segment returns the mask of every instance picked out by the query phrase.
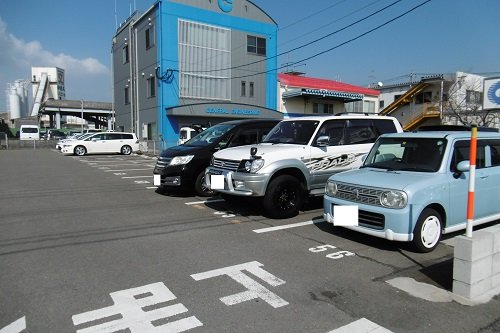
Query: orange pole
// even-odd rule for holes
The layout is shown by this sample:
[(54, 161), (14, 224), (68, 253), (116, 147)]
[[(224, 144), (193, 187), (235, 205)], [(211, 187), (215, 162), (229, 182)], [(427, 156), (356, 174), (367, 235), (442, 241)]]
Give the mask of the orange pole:
[(475, 181), (476, 160), (477, 152), (477, 125), (472, 125), (471, 131), (470, 152), (469, 156), (470, 160), (469, 179), (469, 187), (467, 209), (467, 220), (466, 237), (472, 237), (473, 226), (474, 208), (474, 203)]

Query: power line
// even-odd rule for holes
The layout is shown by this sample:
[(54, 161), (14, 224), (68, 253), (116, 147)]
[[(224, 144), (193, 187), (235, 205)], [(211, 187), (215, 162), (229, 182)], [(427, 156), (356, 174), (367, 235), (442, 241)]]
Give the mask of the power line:
[(251, 62), (246, 64), (224, 68), (207, 70), (189, 71), (185, 71), (191, 73), (207, 73), (217, 71), (221, 71), (232, 70), (252, 65), (276, 58), (280, 56), (285, 55), (311, 45), (332, 36), (366, 20), (382, 12), (404, 0), (396, 0), (390, 4), (362, 18), (352, 23), (323, 36), (312, 41), (291, 49), (285, 52), (280, 53), (274, 56)]
[(340, 47), (350, 43), (375, 31), (403, 17), (417, 9), (432, 1), (433, 0), (426, 0), (420, 4), (391, 19), (357, 36), (326, 50), (320, 52), (308, 57), (295, 62), (290, 63), (286, 65), (273, 69), (248, 75), (235, 77), (231, 77), (231, 79), (236, 79), (250, 77), (271, 72), (274, 72), (280, 69), (290, 66), (296, 65), (312, 59), (324, 54), (332, 51)]
[(306, 20), (319, 14), (323, 13), (327, 10), (337, 6), (347, 1), (348, 0), (342, 0), (338, 2), (325, 8), (321, 9), (314, 13), (310, 15), (304, 17), (281, 28), (278, 30), (284, 30), (290, 27)]

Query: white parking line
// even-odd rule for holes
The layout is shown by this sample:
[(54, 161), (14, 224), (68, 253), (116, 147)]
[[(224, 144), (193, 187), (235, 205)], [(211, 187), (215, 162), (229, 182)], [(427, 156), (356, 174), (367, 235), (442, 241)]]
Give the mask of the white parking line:
[(194, 202), (190, 202), (184, 203), (187, 205), (192, 205), (208, 203), (215, 202), (220, 202), (225, 200), (223, 199), (210, 199), (212, 200), (198, 201)]
[(120, 177), (123, 179), (129, 179), (144, 178), (153, 178), (152, 174), (151, 176), (132, 176)]
[(148, 168), (144, 169), (129, 169), (113, 170), (103, 170), (106, 172), (116, 172), (133, 171), (141, 171), (152, 170), (152, 168)]
[(138, 166), (136, 165), (140, 163), (138, 162), (133, 162), (131, 163), (126, 163), (110, 164), (102, 164), (104, 165), (99, 164), (99, 166), (104, 167), (121, 166)]
[(365, 318), (363, 318), (344, 326), (327, 333), (392, 333), (392, 331), (385, 329), (387, 328), (382, 327), (375, 323)]
[(284, 225), (280, 226), (272, 227), (257, 229), (253, 230), (253, 232), (258, 233), (262, 233), (275, 231), (293, 228), (309, 225), (322, 223), (326, 222), (326, 221), (322, 219), (317, 219), (319, 220), (310, 220), (305, 222), (301, 222), (297, 223)]

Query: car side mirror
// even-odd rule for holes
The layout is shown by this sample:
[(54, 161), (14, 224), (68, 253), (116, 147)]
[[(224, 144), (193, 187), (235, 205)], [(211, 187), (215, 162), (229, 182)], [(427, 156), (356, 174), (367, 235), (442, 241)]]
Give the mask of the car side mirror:
[(456, 179), (457, 179), (461, 176), (463, 172), (468, 172), (470, 169), (470, 161), (468, 160), (464, 160), (460, 162), (459, 162), (456, 167), (456, 171), (453, 173), (453, 177)]
[(466, 172), (470, 170), (470, 161), (466, 160), (462, 161), (457, 164), (457, 170), (461, 172)]
[(317, 140), (316, 141), (316, 145), (320, 147), (330, 146), (329, 145), (329, 136), (319, 136)]

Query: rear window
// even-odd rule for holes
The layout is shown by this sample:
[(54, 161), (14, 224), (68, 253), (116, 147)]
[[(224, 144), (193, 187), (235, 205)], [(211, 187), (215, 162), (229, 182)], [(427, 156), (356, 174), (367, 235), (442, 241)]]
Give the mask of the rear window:
[(23, 127), (22, 129), (21, 127), (21, 132), (24, 133), (38, 133), (38, 128), (30, 127)]

